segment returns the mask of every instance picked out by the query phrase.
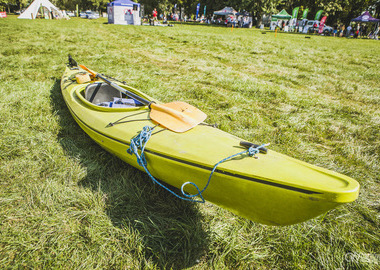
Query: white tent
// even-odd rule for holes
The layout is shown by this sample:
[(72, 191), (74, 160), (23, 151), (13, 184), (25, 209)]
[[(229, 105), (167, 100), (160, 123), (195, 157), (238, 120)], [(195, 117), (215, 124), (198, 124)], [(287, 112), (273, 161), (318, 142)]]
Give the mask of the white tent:
[(140, 4), (134, 2), (130, 0), (117, 0), (107, 4), (108, 22), (110, 24), (114, 24), (135, 25), (141, 25), (141, 14)]
[(56, 7), (48, 0), (34, 0), (29, 6), (18, 18), (21, 19), (35, 19), (37, 15), (40, 11), (41, 6), (45, 8), (50, 12), (56, 12), (61, 18), (62, 16), (62, 14), (57, 7)]
[(231, 7), (227, 7), (223, 8), (224, 9), (218, 11), (214, 11), (214, 15), (220, 15), (225, 16), (230, 15), (234, 15), (238, 12)]

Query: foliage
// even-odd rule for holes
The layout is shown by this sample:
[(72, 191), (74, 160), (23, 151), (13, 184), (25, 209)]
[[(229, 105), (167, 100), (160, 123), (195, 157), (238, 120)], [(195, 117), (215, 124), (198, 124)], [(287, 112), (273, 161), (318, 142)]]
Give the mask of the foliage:
[[(72, 10), (72, 11), (76, 10), (76, 6), (78, 5), (82, 10), (86, 10), (87, 8), (87, 6), (83, 5), (84, 1), (80, 0), (56, 0), (55, 3), (55, 5), (63, 9), (68, 10)], [(90, 8), (91, 10), (91, 7)]]
[(249, 6), (253, 13), (256, 14), (257, 20), (257, 26), (261, 25), (262, 21), (262, 18), (264, 14), (273, 14), (277, 12), (277, 7), (283, 3), (285, 1), (281, 0), (273, 0), (269, 1), (263, 0), (256, 0), (258, 1), (252, 0), (254, 1), (250, 1)]
[(79, 9), (82, 10), (87, 10), (87, 9), (100, 11), (104, 11), (106, 10), (106, 6), (109, 1), (107, 0), (56, 0), (55, 2), (57, 6), (58, 6), (63, 9), (70, 10), (74, 10), (76, 9), (76, 5), (78, 5)]
[(5, 7), (8, 9), (8, 12), (15, 9), (19, 9), (28, 5), (29, 4), (29, 0), (0, 0), (0, 6)]

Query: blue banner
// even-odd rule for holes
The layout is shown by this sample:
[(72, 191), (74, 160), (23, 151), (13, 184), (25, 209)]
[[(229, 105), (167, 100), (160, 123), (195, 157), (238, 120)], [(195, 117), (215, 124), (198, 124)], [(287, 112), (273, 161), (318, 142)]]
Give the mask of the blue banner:
[(198, 19), (198, 16), (200, 7), (200, 3), (198, 3), (197, 6), (196, 15), (196, 19)]

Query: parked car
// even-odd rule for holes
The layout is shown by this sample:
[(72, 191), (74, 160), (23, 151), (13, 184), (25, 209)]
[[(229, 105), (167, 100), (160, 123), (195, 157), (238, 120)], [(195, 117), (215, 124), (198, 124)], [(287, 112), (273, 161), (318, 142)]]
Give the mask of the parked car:
[[(308, 27), (308, 31), (311, 33), (317, 32), (319, 31), (320, 21), (314, 20), (310, 20), (309, 22), (308, 20), (306, 27)], [(325, 25), (324, 25), (322, 33), (326, 35), (329, 35), (333, 33), (333, 28), (329, 26)]]
[(86, 11), (87, 18), (90, 19), (98, 19), (100, 18), (99, 13), (91, 11)]
[(87, 14), (84, 12), (80, 12), (80, 18), (87, 18)]

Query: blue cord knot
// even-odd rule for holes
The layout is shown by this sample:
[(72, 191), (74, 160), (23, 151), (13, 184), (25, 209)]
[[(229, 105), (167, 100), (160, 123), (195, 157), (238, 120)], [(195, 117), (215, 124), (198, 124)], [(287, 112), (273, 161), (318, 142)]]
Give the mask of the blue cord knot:
[(248, 155), (251, 157), (254, 156), (259, 153), (259, 150), (258, 149), (251, 146), (247, 151), (248, 151)]
[[(164, 188), (172, 194), (181, 199), (193, 202), (205, 203), (205, 200), (202, 194), (207, 188), (209, 185), (212, 177), (218, 165), (222, 163), (239, 155), (242, 155), (246, 153), (251, 157), (255, 157), (255, 155), (259, 153), (259, 149), (267, 146), (270, 144), (264, 144), (260, 146), (256, 147), (252, 146), (247, 150), (241, 152), (230, 156), (216, 163), (211, 172), (205, 186), (201, 191), (195, 183), (191, 182), (185, 182), (181, 187), (181, 192), (183, 196), (178, 195), (173, 191), (156, 180), (147, 168), (147, 162), (145, 158), (144, 153), (145, 147), (152, 134), (154, 127), (145, 126), (139, 134), (132, 138), (130, 146), (127, 150), (128, 153), (132, 155), (134, 154), (136, 155), (138, 164), (142, 166), (153, 182)], [(184, 190), (185, 186), (190, 184), (194, 186), (198, 192), (195, 194), (187, 194)], [(198, 200), (192, 198), (199, 196), (201, 200)], [(141, 154), (138, 153), (138, 149), (141, 149)]]
[[(154, 127), (145, 126), (141, 132), (133, 138), (131, 140), (130, 148), (126, 150), (131, 155), (135, 154), (136, 155), (138, 164), (143, 167), (148, 165), (147, 164), (144, 153), (146, 143), (150, 138)], [(141, 149), (141, 155), (138, 155), (138, 149)]]
[(251, 146), (247, 151), (248, 155), (251, 157), (252, 157), (259, 153), (260, 149), (270, 145), (270, 143), (266, 144), (264, 144), (257, 147)]

